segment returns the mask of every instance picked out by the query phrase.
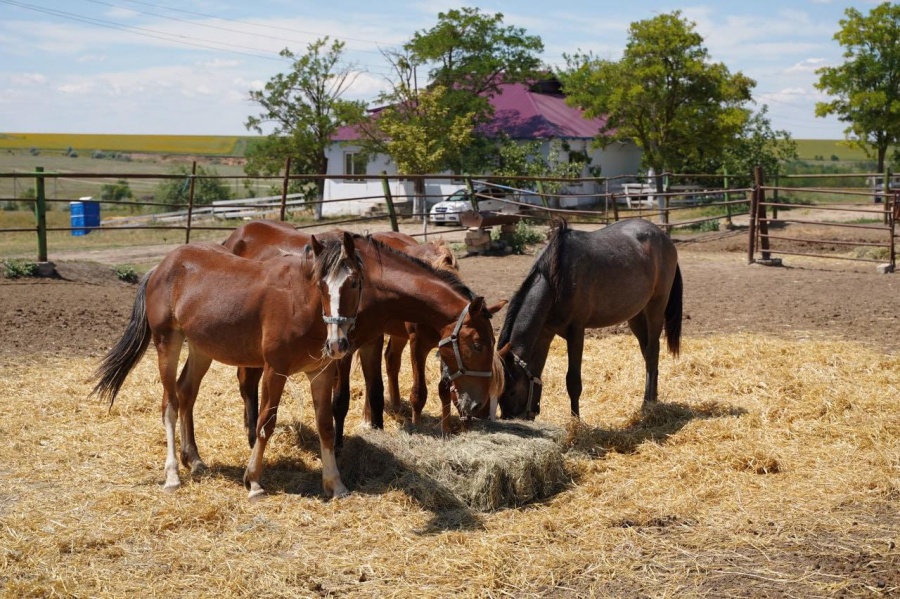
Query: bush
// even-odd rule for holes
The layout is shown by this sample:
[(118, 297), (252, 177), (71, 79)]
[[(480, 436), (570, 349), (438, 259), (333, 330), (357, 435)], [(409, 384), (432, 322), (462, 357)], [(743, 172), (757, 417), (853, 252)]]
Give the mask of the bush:
[(37, 263), (21, 260), (6, 260), (2, 261), (4, 276), (11, 279), (23, 277), (29, 277), (36, 276), (38, 268)]
[(133, 284), (139, 282), (140, 276), (132, 265), (119, 265), (115, 267), (115, 273), (118, 279), (124, 282)]
[(514, 254), (522, 254), (527, 246), (544, 242), (545, 236), (540, 232), (523, 220), (519, 220), (516, 224), (516, 230), (511, 233), (505, 233), (501, 234), (499, 228), (495, 228), (492, 232), (492, 239), (496, 240), (500, 240), (502, 234), (502, 239)]

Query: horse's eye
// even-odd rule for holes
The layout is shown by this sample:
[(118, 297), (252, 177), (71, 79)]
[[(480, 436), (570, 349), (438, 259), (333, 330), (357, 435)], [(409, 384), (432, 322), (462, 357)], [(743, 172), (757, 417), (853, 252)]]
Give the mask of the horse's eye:
[(473, 343), (473, 348), (475, 351), (479, 351), (479, 352), (483, 350), (483, 346), (481, 343), (477, 342)]

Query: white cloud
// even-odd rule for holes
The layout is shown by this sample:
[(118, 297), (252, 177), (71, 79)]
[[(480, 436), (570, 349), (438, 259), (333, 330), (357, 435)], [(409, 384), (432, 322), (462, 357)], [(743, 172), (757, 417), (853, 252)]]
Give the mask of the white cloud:
[(819, 68), (826, 65), (827, 61), (823, 58), (808, 58), (789, 67), (784, 72), (790, 74), (797, 73), (814, 73)]
[(10, 77), (11, 82), (16, 85), (44, 85), (47, 81), (47, 77), (39, 73), (22, 73), (24, 74), (14, 75)]

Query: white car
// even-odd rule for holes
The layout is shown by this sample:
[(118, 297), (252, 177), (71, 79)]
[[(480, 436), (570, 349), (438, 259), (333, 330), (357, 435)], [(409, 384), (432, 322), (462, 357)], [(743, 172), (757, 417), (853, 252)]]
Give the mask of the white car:
[[(469, 198), (469, 191), (464, 188), (455, 192), (432, 207), (429, 214), (429, 222), (434, 225), (459, 224), (461, 213), (472, 209), (472, 204)], [(508, 203), (496, 198), (507, 198), (512, 199), (512, 197), (504, 191), (496, 188), (480, 188), (475, 190), (479, 211), (488, 211), (508, 213), (516, 213), (520, 212), (520, 206)], [(494, 196), (489, 198), (483, 196)]]

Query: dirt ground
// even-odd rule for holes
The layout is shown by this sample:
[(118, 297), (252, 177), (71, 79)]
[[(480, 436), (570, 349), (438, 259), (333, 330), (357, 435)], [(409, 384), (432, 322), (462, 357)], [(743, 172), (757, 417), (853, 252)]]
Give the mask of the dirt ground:
[[(760, 332), (780, 336), (817, 335), (859, 341), (893, 354), (900, 349), (900, 279), (897, 274), (876, 274), (875, 264), (785, 256), (781, 268), (746, 264), (746, 230), (710, 234), (699, 240), (679, 240), (678, 245), (684, 280), (685, 336), (745, 331)], [(0, 355), (101, 355), (117, 340), (128, 320), (136, 287), (117, 280), (112, 265), (161, 257), (169, 248), (157, 246), (149, 248), (124, 248), (113, 253), (67, 256), (62, 261), (51, 253), (59, 276), (52, 278), (0, 279)], [(534, 254), (499, 256), (467, 256), (460, 259), (462, 277), (472, 289), (486, 296), (489, 302), (511, 298), (533, 262)], [(600, 335), (622, 331), (614, 329), (590, 333)], [(502, 311), (495, 320), (498, 330), (504, 315)]]

